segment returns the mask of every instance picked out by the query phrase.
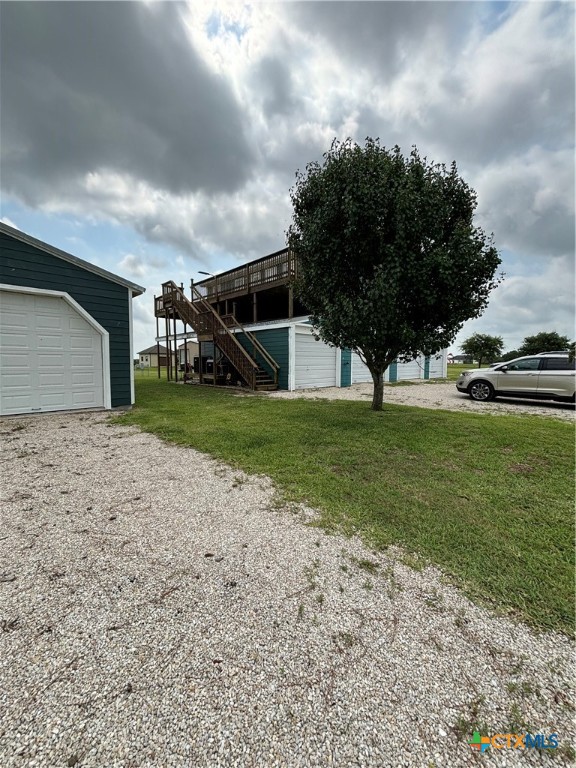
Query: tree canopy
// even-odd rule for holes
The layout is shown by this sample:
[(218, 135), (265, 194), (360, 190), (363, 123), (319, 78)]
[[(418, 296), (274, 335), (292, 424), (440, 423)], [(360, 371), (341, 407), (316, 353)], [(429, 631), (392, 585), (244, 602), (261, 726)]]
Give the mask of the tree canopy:
[(533, 355), (541, 352), (567, 350), (570, 343), (569, 337), (560, 335), (556, 332), (541, 332), (532, 336), (525, 337), (518, 351), (520, 355)]
[(493, 361), (500, 357), (503, 347), (503, 341), (502, 337), (476, 333), (471, 336), (463, 342), (460, 348), (464, 354), (471, 356), (473, 359), (478, 361), (478, 367), (481, 367), (482, 362)]
[(374, 385), (373, 410), (382, 409), (384, 371), (393, 360), (411, 360), (419, 354), (433, 355), (449, 345), (466, 320), (479, 316), (486, 307), (490, 292), (498, 283), (494, 276), (501, 261), (490, 237), (472, 223), (477, 203), (475, 193), (459, 176), (454, 162), (449, 169), (420, 157), (416, 148), (405, 158), (398, 146), (391, 149), (379, 146), (379, 141), (368, 138), (363, 148), (350, 140), (334, 142), (321, 163), (313, 162), (297, 175), (291, 194), (294, 215), (288, 233), (288, 244), (299, 259), (299, 277), (295, 289), (310, 311), (314, 329), (326, 343), (356, 351), (370, 369)]

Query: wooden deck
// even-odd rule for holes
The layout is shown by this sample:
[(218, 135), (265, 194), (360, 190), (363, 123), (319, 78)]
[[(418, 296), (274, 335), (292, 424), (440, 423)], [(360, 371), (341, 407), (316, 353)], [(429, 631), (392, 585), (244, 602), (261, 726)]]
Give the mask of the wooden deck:
[(293, 253), (286, 248), (245, 265), (228, 271), (211, 278), (195, 283), (195, 287), (205, 300), (211, 303), (234, 298), (275, 287), (287, 285), (297, 277), (297, 261)]

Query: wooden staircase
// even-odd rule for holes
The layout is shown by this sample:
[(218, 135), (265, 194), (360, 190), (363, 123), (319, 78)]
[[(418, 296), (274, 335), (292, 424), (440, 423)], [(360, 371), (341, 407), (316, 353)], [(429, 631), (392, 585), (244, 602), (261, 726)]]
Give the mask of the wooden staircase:
[[(214, 343), (250, 388), (254, 390), (274, 390), (278, 388), (278, 378), (279, 366), (254, 335), (244, 328), (233, 315), (220, 316), (193, 285), (193, 302), (188, 299), (181, 288), (171, 281), (162, 284), (162, 295), (156, 299), (155, 316), (166, 316), (166, 313), (192, 327), (196, 333), (199, 341), (210, 341)], [(246, 346), (241, 343), (238, 337), (240, 333), (244, 335)], [(250, 354), (247, 347), (251, 348)]]

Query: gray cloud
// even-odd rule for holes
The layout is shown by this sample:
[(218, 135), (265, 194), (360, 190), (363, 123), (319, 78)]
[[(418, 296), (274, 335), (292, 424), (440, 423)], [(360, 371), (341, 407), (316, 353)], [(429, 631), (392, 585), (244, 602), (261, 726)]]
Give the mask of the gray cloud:
[(573, 256), (575, 248), (574, 207), (574, 177), (573, 152), (569, 150), (549, 152), (537, 148), (517, 157), (509, 157), (505, 165), (490, 165), (478, 174), (476, 187), (480, 200), (480, 216), (483, 225), (496, 233), (501, 246), (531, 256), (546, 257)]
[(113, 169), (174, 193), (200, 189), (208, 191), (237, 189), (249, 177), (253, 156), (242, 112), (227, 82), (209, 71), (187, 38), (181, 19), (181, 5), (174, 3), (92, 2), (30, 3), (6, 3), (2, 9), (2, 103), (3, 187), (32, 203), (41, 201), (79, 176), (100, 169)]
[[(565, 145), (572, 140), (574, 125), (574, 63), (572, 55), (568, 55), (561, 61), (543, 61), (541, 66), (530, 79), (523, 82), (511, 82), (503, 78), (490, 94), (480, 80), (482, 73), (474, 73), (467, 81), (457, 75), (450, 75), (444, 82), (443, 98), (426, 110), (420, 129), (423, 136), (432, 141), (440, 135), (443, 146), (448, 146), (461, 163), (474, 164), (501, 159), (517, 153), (519, 148), (543, 143), (549, 146), (558, 144)], [(482, 87), (485, 96), (478, 98), (473, 94)]]
[(270, 55), (262, 58), (256, 68), (254, 75), (254, 95), (260, 95), (265, 115), (269, 117), (294, 113), (296, 109), (300, 108), (301, 100), (295, 96), (290, 71), (285, 59), (276, 58)]
[(447, 54), (463, 35), (462, 27), (469, 25), (472, 17), (481, 11), (481, 4), (474, 3), (432, 2), (354, 2), (295, 2), (287, 5), (286, 12), (289, 18), (312, 34), (326, 39), (340, 55), (350, 60), (355, 67), (361, 66), (369, 68), (378, 78), (392, 78), (408, 63), (412, 51), (425, 42), (430, 40), (438, 47), (443, 47)]

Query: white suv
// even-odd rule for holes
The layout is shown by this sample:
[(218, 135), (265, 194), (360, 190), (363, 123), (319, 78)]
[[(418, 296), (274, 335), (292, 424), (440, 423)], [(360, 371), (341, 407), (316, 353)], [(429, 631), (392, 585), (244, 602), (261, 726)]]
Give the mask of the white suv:
[(498, 396), (531, 398), (575, 402), (576, 380), (575, 360), (570, 360), (568, 352), (548, 352), (519, 358), (487, 368), (465, 371), (460, 374), (456, 386), (459, 392), (469, 394), (472, 399), (479, 401), (488, 401)]

